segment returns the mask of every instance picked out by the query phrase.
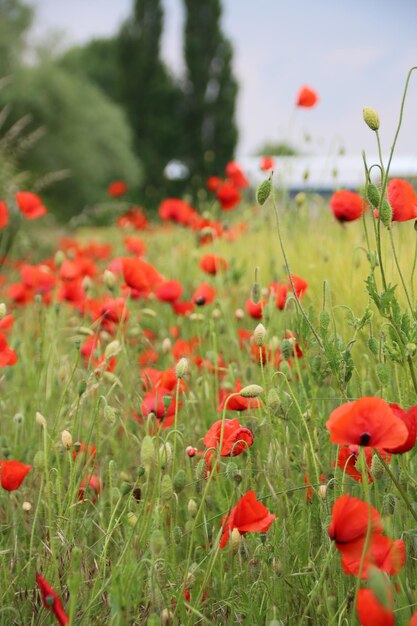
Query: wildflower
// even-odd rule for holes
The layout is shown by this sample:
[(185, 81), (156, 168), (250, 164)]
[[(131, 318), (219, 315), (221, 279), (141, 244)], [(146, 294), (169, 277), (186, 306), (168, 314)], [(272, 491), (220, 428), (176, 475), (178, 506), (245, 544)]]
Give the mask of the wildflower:
[(226, 166), (225, 171), (226, 175), (232, 182), (237, 188), (243, 188), (248, 187), (249, 184), (247, 179), (239, 165), (234, 161), (230, 161)]
[(236, 207), (239, 202), (241, 198), (239, 191), (233, 183), (229, 181), (223, 181), (218, 187), (216, 191), (216, 196), (223, 210), (230, 210)]
[(216, 275), (217, 273), (226, 271), (228, 267), (228, 262), (223, 257), (216, 255), (212, 254), (208, 254), (201, 258), (199, 265), (201, 269), (205, 272), (212, 275)]
[(193, 295), (192, 300), (197, 306), (202, 306), (211, 303), (215, 299), (216, 295), (216, 290), (212, 286), (207, 283), (202, 283), (196, 290)]
[(0, 201), (0, 229), (2, 229), (6, 227), (8, 223), (9, 219), (9, 214), (7, 205), (4, 201)]
[(119, 180), (111, 182), (107, 189), (107, 191), (108, 195), (112, 198), (117, 198), (122, 196), (126, 194), (128, 189), (128, 188), (127, 184), (123, 181)]
[[(356, 445), (350, 445), (348, 446), (340, 446), (337, 461), (335, 464), (351, 477), (358, 482), (362, 482), (363, 478), (362, 475), (357, 466), (358, 458), (360, 447)], [(370, 471), (372, 464), (373, 457), (372, 448), (368, 447), (364, 447), (365, 456), (367, 468), (367, 479), (369, 483), (373, 483), (373, 477)], [(385, 451), (381, 451), (383, 458), (389, 463), (390, 456)]]
[(357, 602), (356, 607), (359, 620), (361, 626), (394, 626), (395, 620), (392, 610), (392, 598), (390, 598), (389, 604), (391, 608), (384, 607), (376, 597), (371, 589), (359, 589), (357, 597)]
[(158, 300), (164, 302), (173, 303), (179, 300), (182, 294), (183, 290), (181, 283), (177, 280), (170, 280), (159, 283), (155, 289), (155, 294)]
[(382, 534), (383, 528), (380, 514), (374, 507), (363, 501), (348, 494), (338, 497), (333, 506), (332, 513), (332, 519), (328, 531), (330, 539), (334, 540), (338, 549), (355, 543), (358, 539), (362, 539), (366, 537), (368, 526), (370, 524), (372, 533), (377, 534)]
[(367, 446), (380, 449), (391, 449), (404, 444), (408, 436), (408, 431), (403, 421), (396, 416), (390, 406), (384, 400), (374, 397), (365, 397), (356, 401), (343, 404), (332, 412), (326, 425), (330, 433), (330, 438), (332, 442), (337, 444)]
[(236, 394), (243, 388), (239, 379), (237, 379), (235, 386), (234, 391), (229, 393), (222, 389), (219, 394), (220, 403), (217, 410), (219, 412), (223, 412), (225, 405), (227, 410), (239, 411), (243, 411), (249, 409), (255, 409), (262, 406), (262, 402), (260, 399), (252, 397), (253, 398), (243, 397)]
[(273, 158), (269, 156), (265, 156), (261, 159), (260, 168), (261, 170), (266, 172), (267, 171), (275, 168), (275, 162)]
[(8, 366), (12, 366), (18, 361), (18, 357), (15, 351), (8, 345), (6, 337), (4, 334), (0, 333), (0, 368)]
[(25, 464), (15, 460), (4, 460), (0, 462), (0, 476), (1, 486), (6, 490), (10, 492), (16, 490), (20, 487), (26, 476), (31, 469), (32, 465), (25, 465)]
[(389, 181), (387, 188), (388, 199), (392, 209), (392, 221), (396, 221), (401, 222), (417, 218), (417, 197), (411, 184), (406, 181), (399, 178), (394, 178)]
[(415, 446), (417, 435), (417, 406), (411, 407), (408, 411), (404, 411), (400, 406), (391, 402), (390, 407), (395, 415), (405, 424), (408, 432), (408, 437), (402, 444), (393, 448), (386, 448), (386, 451), (396, 454), (404, 453), (410, 450)]
[(249, 429), (242, 426), (237, 419), (227, 420), (218, 420), (210, 427), (203, 440), (204, 445), (208, 448), (218, 448), (221, 443), (220, 456), (236, 456), (240, 454), (253, 444), (254, 439), (253, 434)]
[(343, 190), (339, 190), (334, 193), (330, 199), (330, 206), (335, 217), (340, 222), (350, 222), (359, 219), (362, 215), (363, 211), (367, 211), (368, 207), (364, 202), (361, 196), (353, 191)]
[(46, 580), (38, 573), (36, 573), (36, 581), (41, 594), (42, 602), (46, 609), (53, 612), (60, 625), (63, 626), (69, 623), (69, 618), (64, 609), (60, 598)]
[(47, 209), (43, 204), (41, 199), (35, 194), (30, 192), (24, 191), (18, 191), (15, 196), (17, 205), (19, 209), (26, 219), (31, 220), (39, 218), (47, 213)]
[(264, 299), (256, 303), (250, 298), (246, 301), (245, 306), (246, 312), (254, 319), (262, 319), (263, 311), (268, 303)]
[(92, 503), (96, 503), (98, 497), (103, 490), (103, 486), (102, 482), (100, 478), (97, 474), (93, 474), (84, 477), (80, 484), (79, 491), (79, 500), (86, 500), (86, 489), (90, 495)]
[(304, 108), (310, 108), (314, 107), (317, 103), (319, 98), (317, 92), (308, 86), (304, 85), (299, 90), (296, 97), (296, 106)]
[(268, 509), (260, 502), (256, 499), (256, 494), (251, 490), (241, 497), (238, 503), (231, 511), (222, 518), (221, 525), (223, 529), (219, 548), (223, 548), (227, 543), (234, 529), (237, 529), (241, 535), (251, 532), (265, 532), (268, 530), (275, 518), (274, 514), (269, 513)]
[(206, 185), (208, 190), (212, 192), (216, 192), (217, 188), (218, 188), (222, 181), (220, 177), (216, 176), (211, 176), (207, 178)]

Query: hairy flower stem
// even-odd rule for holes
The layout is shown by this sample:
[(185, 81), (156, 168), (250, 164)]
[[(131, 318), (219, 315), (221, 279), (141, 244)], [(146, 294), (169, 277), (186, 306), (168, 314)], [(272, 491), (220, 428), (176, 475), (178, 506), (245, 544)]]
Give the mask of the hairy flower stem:
[(411, 503), (407, 495), (400, 484), (396, 477), (391, 470), (389, 466), (385, 461), (378, 449), (375, 449), (377, 455), (384, 467), (387, 473), (395, 485), (401, 496), (406, 506), (416, 522), (417, 522), (417, 514), (413, 508)]

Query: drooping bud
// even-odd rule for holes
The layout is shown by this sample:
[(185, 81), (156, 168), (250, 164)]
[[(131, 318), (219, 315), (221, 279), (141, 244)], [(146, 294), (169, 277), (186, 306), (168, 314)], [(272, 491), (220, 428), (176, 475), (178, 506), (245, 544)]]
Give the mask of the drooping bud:
[(233, 528), (230, 539), (233, 552), (237, 552), (239, 550), (241, 543), (241, 535), (238, 529), (237, 528)]
[(105, 358), (107, 361), (111, 358), (116, 356), (121, 350), (121, 346), (119, 341), (118, 340), (114, 340), (109, 343), (106, 347), (104, 354)]
[(178, 362), (175, 369), (177, 378), (181, 380), (185, 376), (188, 371), (188, 361), (189, 360), (184, 357), (178, 361)]
[(272, 186), (271, 178), (270, 178), (266, 180), (265, 180), (259, 185), (256, 193), (256, 197), (257, 201), (260, 206), (263, 206), (269, 197), (271, 192)]
[(188, 514), (189, 512), (190, 517), (194, 518), (196, 516), (198, 509), (197, 503), (192, 499), (190, 499), (187, 506)]
[(367, 188), (367, 197), (371, 205), (376, 208), (379, 206), (380, 199), (380, 195), (378, 189), (374, 184), (370, 183)]
[(104, 283), (109, 290), (109, 292), (113, 290), (116, 284), (116, 279), (117, 281), (115, 274), (111, 271), (107, 269), (106, 269), (103, 274), (103, 279)]
[(172, 459), (173, 453), (171, 443), (167, 442), (162, 444), (161, 445), (159, 449), (159, 457), (161, 465), (162, 468), (169, 467), (172, 461)]
[(263, 388), (260, 386), (255, 384), (251, 384), (244, 387), (239, 391), (239, 395), (245, 398), (254, 398), (258, 397), (263, 394)]
[(168, 474), (165, 474), (162, 479), (161, 483), (160, 494), (162, 500), (166, 502), (167, 502), (172, 499), (173, 493), (173, 484), (171, 478)]
[(63, 446), (68, 450), (72, 446), (73, 440), (72, 436), (70, 432), (66, 430), (63, 430), (61, 434), (61, 441)]
[(370, 107), (366, 106), (363, 109), (363, 118), (365, 122), (371, 130), (376, 131), (380, 128), (380, 123), (379, 116), (376, 110)]
[(256, 327), (253, 334), (255, 342), (260, 348), (264, 345), (266, 336), (266, 330), (262, 323), (259, 323)]
[(186, 483), (186, 474), (184, 470), (180, 469), (176, 473), (173, 480), (173, 486), (174, 490), (176, 493), (180, 493), (184, 488)]

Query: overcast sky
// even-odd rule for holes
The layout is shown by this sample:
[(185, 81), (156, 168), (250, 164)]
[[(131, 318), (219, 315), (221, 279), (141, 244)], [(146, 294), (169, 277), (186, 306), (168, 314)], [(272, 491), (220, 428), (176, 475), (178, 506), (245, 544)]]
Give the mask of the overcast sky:
[[(388, 151), (392, 141), (407, 72), (410, 67), (417, 64), (417, 0), (237, 0), (223, 0), (223, 29), (234, 45), (234, 69), (240, 84), (237, 113), (240, 136), (238, 152), (241, 156), (251, 154), (266, 141), (289, 141), (308, 151), (327, 154), (342, 146), (351, 154), (359, 153), (363, 149), (375, 153), (374, 135), (362, 122), (362, 109), (365, 104), (378, 109), (381, 120), (381, 134), (384, 151)], [(36, 19), (31, 41), (46, 42), (51, 31), (61, 31), (60, 46), (85, 42), (92, 38), (112, 35), (130, 12), (132, 0), (27, 0), (36, 8)], [(182, 0), (165, 0), (165, 30), (162, 50), (164, 59), (176, 75), (180, 76), (182, 71), (182, 33), (183, 15)], [(411, 82), (402, 131), (398, 145), (398, 153), (417, 155), (417, 72)], [(293, 116), (295, 94), (303, 83), (319, 91), (320, 101), (315, 109), (300, 110)], [(307, 146), (303, 140), (306, 134), (311, 135), (311, 141)]]

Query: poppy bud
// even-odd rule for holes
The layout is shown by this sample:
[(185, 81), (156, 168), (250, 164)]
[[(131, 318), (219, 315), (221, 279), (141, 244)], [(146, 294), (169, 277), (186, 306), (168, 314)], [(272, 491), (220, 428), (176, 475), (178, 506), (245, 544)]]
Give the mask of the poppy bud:
[(110, 424), (114, 424), (116, 420), (116, 412), (114, 408), (108, 405), (106, 405), (103, 412), (104, 416), (104, 417)]
[(139, 466), (136, 471), (138, 479), (139, 478), (140, 478), (144, 475), (146, 470), (145, 469), (143, 466)]
[(203, 458), (198, 461), (194, 471), (196, 480), (203, 480), (206, 474), (206, 462), (205, 458)]
[(161, 615), (162, 626), (168, 626), (173, 623), (174, 616), (172, 612), (166, 608), (162, 610)]
[(186, 454), (191, 458), (194, 457), (197, 452), (197, 450), (195, 447), (191, 446), (187, 446), (186, 450)]
[(382, 202), (381, 208), (379, 213), (381, 221), (388, 229), (390, 228), (392, 220), (392, 208), (388, 200), (384, 199)]
[(132, 491), (132, 487), (128, 482), (124, 481), (123, 481), (120, 487), (120, 492), (123, 496), (127, 495)]
[(59, 269), (62, 265), (66, 258), (65, 253), (61, 250), (57, 250), (54, 257), (54, 262), (57, 269)]
[(183, 534), (181, 527), (177, 526), (175, 526), (173, 530), (173, 534), (174, 542), (178, 545), (181, 543)]
[(256, 197), (257, 201), (260, 206), (263, 206), (269, 197), (271, 192), (272, 187), (272, 183), (270, 178), (267, 178), (269, 179), (263, 181), (259, 186), (256, 193)]
[(237, 552), (239, 550), (241, 543), (241, 535), (238, 529), (239, 528), (233, 528), (230, 539), (233, 552)]
[(32, 508), (32, 504), (30, 502), (26, 501), (22, 503), (22, 508), (24, 512), (29, 512)]
[(295, 201), (298, 207), (300, 208), (306, 203), (307, 197), (305, 193), (303, 192), (298, 192), (295, 197)]
[(368, 342), (368, 347), (373, 354), (378, 354), (378, 341), (374, 338), (376, 337), (369, 337)]
[(171, 479), (169, 475), (165, 474), (162, 479), (161, 484), (160, 492), (160, 496), (163, 501), (167, 502), (172, 499), (173, 493), (173, 484)]
[(88, 292), (92, 289), (93, 283), (90, 277), (85, 275), (82, 281), (82, 286), (83, 290), (87, 293)]
[(240, 390), (239, 395), (245, 398), (254, 398), (258, 397), (263, 394), (263, 388), (260, 386), (255, 384), (251, 384), (244, 387)]
[(154, 442), (152, 436), (146, 435), (143, 439), (141, 447), (140, 457), (141, 455), (141, 461), (145, 467), (149, 468), (153, 463), (155, 459), (155, 453)]
[(35, 415), (35, 420), (36, 424), (42, 427), (42, 428), (46, 428), (47, 424), (45, 417), (38, 411), (37, 411)]
[(103, 280), (107, 288), (111, 291), (113, 290), (116, 284), (116, 277), (114, 273), (109, 270), (105, 270), (103, 274)]
[(371, 469), (372, 476), (376, 479), (382, 478), (384, 474), (385, 470), (384, 466), (379, 457), (376, 454), (372, 456)]
[(384, 496), (382, 506), (381, 512), (382, 516), (386, 517), (385, 516), (394, 514), (397, 500), (395, 496), (392, 494), (388, 494)]
[(45, 459), (43, 451), (40, 450), (35, 453), (33, 461), (33, 467), (37, 470), (42, 470), (44, 467)]
[(226, 465), (225, 474), (226, 478), (230, 480), (233, 480), (239, 470), (237, 464), (232, 461)]
[(283, 339), (281, 344), (281, 348), (282, 354), (285, 360), (289, 360), (291, 357), (293, 352), (293, 348), (291, 342), (287, 339)]
[(190, 499), (187, 506), (188, 514), (189, 512), (190, 517), (194, 518), (196, 516), (198, 509), (197, 503), (192, 499)]
[(87, 388), (87, 384), (86, 381), (80, 381), (78, 385), (77, 392), (78, 390), (78, 395), (81, 396), (84, 394)]
[(154, 556), (159, 556), (165, 548), (165, 539), (163, 534), (161, 530), (155, 529), (152, 533), (150, 537), (150, 545), (151, 551)]
[(327, 485), (320, 485), (319, 488), (319, 495), (322, 500), (325, 500), (326, 496), (327, 489)]
[(130, 512), (127, 515), (127, 521), (129, 525), (133, 528), (135, 527), (138, 521), (138, 518), (134, 513)]
[(105, 358), (107, 361), (111, 358), (116, 356), (121, 350), (121, 346), (119, 341), (118, 340), (114, 340), (107, 345), (104, 354)]
[(379, 206), (380, 199), (380, 195), (378, 190), (376, 186), (374, 184), (370, 183), (367, 188), (367, 197), (371, 205), (376, 208)]
[(265, 341), (266, 334), (266, 330), (262, 323), (259, 323), (256, 327), (253, 334), (255, 342), (260, 348), (264, 345)]
[(163, 468), (167, 467), (171, 464), (172, 458), (172, 448), (170, 444), (171, 443), (165, 443), (160, 446), (159, 451), (159, 457), (162, 469)]
[(165, 338), (163, 341), (161, 346), (162, 352), (166, 354), (167, 353), (171, 350), (172, 344), (170, 338)]
[(180, 469), (176, 473), (173, 480), (173, 486), (174, 490), (176, 493), (180, 493), (184, 488), (186, 483), (186, 474), (184, 470)]
[(1, 303), (0, 304), (0, 320), (4, 318), (7, 313), (7, 308), (5, 303), (3, 302)]
[(245, 314), (243, 310), (241, 309), (236, 309), (235, 314), (235, 318), (238, 320), (242, 320), (244, 318)]
[(184, 357), (178, 361), (175, 370), (177, 378), (181, 380), (185, 376), (188, 371), (188, 360)]
[(61, 434), (61, 441), (63, 446), (68, 450), (72, 445), (73, 441), (72, 436), (70, 432), (66, 430), (63, 430)]
[(371, 130), (376, 131), (380, 128), (380, 123), (379, 116), (376, 110), (370, 107), (366, 106), (363, 109), (363, 118), (365, 122)]

